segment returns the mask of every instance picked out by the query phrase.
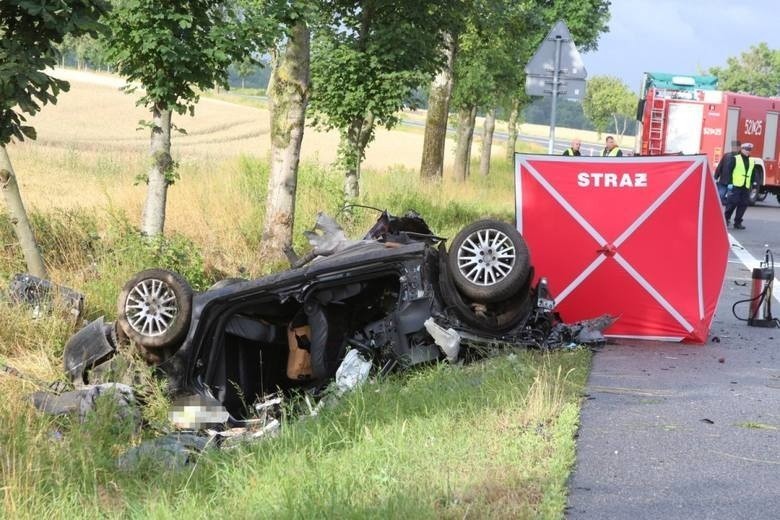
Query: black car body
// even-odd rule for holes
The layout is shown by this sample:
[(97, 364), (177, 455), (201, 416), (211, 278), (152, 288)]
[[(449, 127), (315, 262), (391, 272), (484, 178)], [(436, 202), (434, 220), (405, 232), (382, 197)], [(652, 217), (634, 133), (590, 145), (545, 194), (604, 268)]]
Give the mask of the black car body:
[[(77, 333), (66, 346), (66, 370), (75, 382), (89, 382), (89, 369), (111, 357), (124, 332), (166, 377), (174, 394), (196, 394), (220, 402), (235, 423), (249, 417), (252, 403), (273, 392), (321, 386), (333, 378), (347, 350), (356, 348), (380, 373), (445, 358), (457, 359), (469, 345), (497, 342), (530, 343), (536, 336), (528, 321), (538, 312), (536, 295), (531, 287), (532, 273), (524, 243), (512, 226), (489, 219), (468, 226), (452, 243), (460, 243), (464, 232), (474, 237), (459, 260), (450, 257), (443, 240), (433, 235), (416, 214), (398, 218), (384, 214), (364, 240), (350, 242), (334, 235), (334, 229), (310, 237), (317, 254), (309, 263), (255, 280), (229, 280), (203, 292), (192, 294), (184, 281), (169, 271), (150, 270), (129, 281), (120, 297), (118, 324), (94, 323)], [(500, 265), (504, 286), (486, 281), (473, 284), (472, 297), (463, 293), (464, 273), (487, 258), (489, 247), (475, 254), (484, 236), (501, 237), (502, 251), (514, 251), (511, 266)], [(171, 335), (173, 326), (152, 331), (155, 322), (149, 318), (154, 301), (163, 301), (162, 322), (176, 322), (179, 331)], [(473, 235), (478, 230), (497, 230), (501, 235)], [(156, 300), (146, 293), (167, 295)]]

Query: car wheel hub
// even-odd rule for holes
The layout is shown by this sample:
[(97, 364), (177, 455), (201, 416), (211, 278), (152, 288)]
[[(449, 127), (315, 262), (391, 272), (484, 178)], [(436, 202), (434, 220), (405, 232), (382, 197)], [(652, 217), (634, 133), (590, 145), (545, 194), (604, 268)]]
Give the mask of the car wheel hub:
[(458, 250), (458, 266), (461, 273), (465, 278), (476, 285), (487, 286), (494, 285), (506, 278), (513, 268), (516, 258), (515, 248), (509, 237), (503, 232), (493, 229), (482, 229), (474, 232), (465, 239)]
[(141, 281), (130, 291), (125, 304), (125, 309), (130, 326), (138, 333), (148, 336), (158, 336), (164, 334), (171, 326), (175, 320), (177, 312), (176, 297), (172, 289), (164, 281), (151, 279)]

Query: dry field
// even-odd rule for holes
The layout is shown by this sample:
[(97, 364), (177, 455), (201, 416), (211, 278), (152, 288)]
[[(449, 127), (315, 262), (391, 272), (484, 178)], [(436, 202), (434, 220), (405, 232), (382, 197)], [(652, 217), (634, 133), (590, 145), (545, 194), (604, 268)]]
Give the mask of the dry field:
[[(58, 69), (53, 74), (71, 82), (71, 91), (61, 95), (57, 105), (47, 107), (31, 121), (38, 129), (39, 145), (63, 148), (75, 147), (81, 150), (113, 150), (143, 152), (148, 144), (148, 131), (137, 129), (139, 120), (149, 119), (149, 112), (142, 107), (135, 106), (135, 96), (121, 93), (118, 88), (124, 83), (119, 78), (84, 72)], [(197, 106), (194, 117), (174, 115), (174, 124), (186, 130), (188, 135), (175, 135), (173, 139), (173, 154), (194, 155), (219, 158), (247, 154), (265, 157), (269, 150), (269, 115), (265, 110), (203, 97)], [(380, 129), (368, 150), (365, 165), (368, 169), (383, 170), (398, 165), (410, 168), (418, 168), (423, 142), (417, 137), (404, 133)], [(334, 161), (338, 138), (337, 132), (323, 132), (307, 127), (302, 150), (302, 157), (328, 163)]]
[[(101, 217), (108, 210), (125, 212), (133, 223), (139, 220), (145, 193), (145, 184), (135, 184), (135, 178), (147, 170), (149, 129), (138, 130), (138, 122), (149, 118), (148, 111), (135, 105), (137, 97), (119, 91), (123, 81), (116, 77), (68, 70), (56, 70), (55, 75), (71, 81), (71, 90), (61, 95), (57, 104), (47, 106), (30, 121), (37, 129), (38, 141), (10, 144), (9, 151), (28, 210), (46, 213), (55, 210), (87, 209)], [(200, 246), (205, 256), (221, 268), (230, 271), (238, 265), (256, 264), (256, 254), (247, 243), (247, 226), (239, 221), (253, 215), (251, 234), (262, 217), (265, 185), (247, 187), (247, 177), (261, 178), (269, 150), (269, 118), (266, 110), (203, 97), (197, 106), (194, 117), (174, 115), (174, 124), (188, 132), (173, 136), (172, 154), (179, 163), (181, 178), (169, 189), (165, 230), (184, 233)], [(445, 180), (443, 186), (420, 187), (417, 179), (423, 139), (421, 133), (380, 130), (367, 152), (361, 186), (364, 201), (376, 201), (380, 193), (421, 194), (433, 205), (446, 207), (450, 200), (482, 202), (487, 200), (504, 208), (512, 208), (512, 192), (503, 188), (498, 196), (483, 183), (454, 184)], [(324, 170), (319, 175), (334, 175), (328, 182), (331, 187), (341, 185), (338, 171), (328, 171), (327, 165), (334, 161), (338, 138), (336, 132), (320, 132), (307, 126), (303, 144), (303, 162)], [(334, 211), (324, 206), (322, 200), (334, 200), (319, 193), (323, 186), (299, 181), (298, 215), (299, 229), (310, 225), (317, 210)], [(503, 157), (503, 145), (494, 146), (494, 156)], [(448, 140), (447, 161), (451, 162), (453, 142)], [(480, 147), (474, 146), (476, 158)]]
[[(149, 136), (147, 128), (139, 129), (138, 121), (149, 119), (149, 111), (135, 104), (136, 96), (122, 93), (118, 88), (124, 83), (116, 77), (70, 70), (58, 70), (53, 74), (71, 82), (71, 90), (61, 95), (57, 104), (47, 106), (29, 122), (38, 130), (38, 141), (9, 145), (9, 152), (20, 180), (26, 203), (35, 209), (104, 206), (108, 201), (132, 209), (142, 200), (143, 189), (126, 182), (145, 170)], [(175, 134), (172, 139), (172, 155), (183, 167), (182, 184), (188, 183), (185, 172), (194, 169), (202, 170), (206, 178), (201, 180), (209, 183), (208, 172), (241, 155), (265, 159), (269, 152), (269, 116), (266, 110), (203, 97), (197, 105), (194, 117), (174, 115), (173, 124), (186, 130), (186, 134)], [(422, 137), (413, 133), (380, 129), (367, 151), (364, 169), (382, 173), (400, 167), (407, 169), (418, 169), (422, 150)], [(307, 126), (302, 148), (302, 160), (328, 165), (335, 160), (338, 137), (336, 132), (321, 132)], [(70, 181), (69, 174), (83, 173), (86, 165), (98, 175), (105, 173), (104, 179), (98, 179), (98, 189)], [(444, 168), (451, 164), (453, 143), (448, 139)], [(494, 154), (503, 154), (503, 146), (495, 145)], [(174, 187), (172, 204), (176, 204)]]

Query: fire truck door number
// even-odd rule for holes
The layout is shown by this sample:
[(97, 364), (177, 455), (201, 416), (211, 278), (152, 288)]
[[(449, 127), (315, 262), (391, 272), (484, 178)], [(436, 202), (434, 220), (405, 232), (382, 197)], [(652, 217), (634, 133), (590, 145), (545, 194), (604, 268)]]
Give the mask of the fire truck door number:
[(744, 131), (746, 135), (761, 135), (763, 131), (763, 121), (757, 120), (745, 119), (745, 126)]

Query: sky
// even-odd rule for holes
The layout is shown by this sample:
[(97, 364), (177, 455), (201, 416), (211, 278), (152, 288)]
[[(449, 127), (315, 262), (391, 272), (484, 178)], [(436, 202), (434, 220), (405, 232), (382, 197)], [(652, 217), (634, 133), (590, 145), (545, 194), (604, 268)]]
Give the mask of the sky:
[(727, 57), (736, 56), (763, 41), (771, 48), (780, 49), (780, 26), (778, 22), (780, 11), (780, 0), (612, 0), (609, 32), (599, 38), (598, 50), (582, 54), (583, 61), (589, 77), (596, 75), (610, 75), (620, 77), (633, 91), (639, 91), (643, 72), (666, 72), (680, 74), (706, 73), (711, 66), (725, 66)]

